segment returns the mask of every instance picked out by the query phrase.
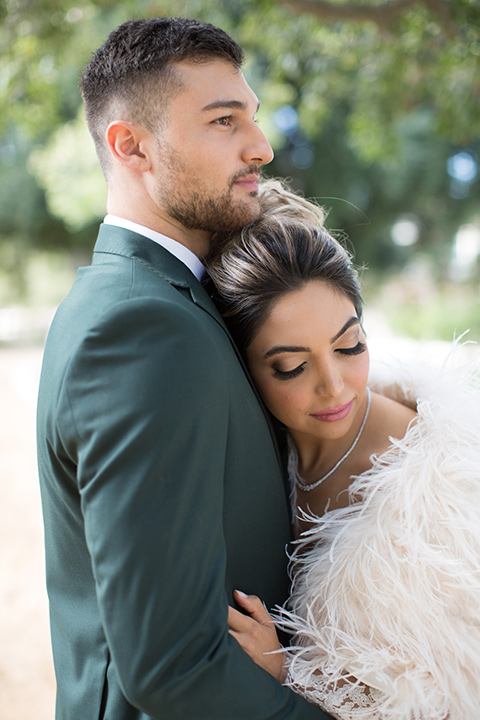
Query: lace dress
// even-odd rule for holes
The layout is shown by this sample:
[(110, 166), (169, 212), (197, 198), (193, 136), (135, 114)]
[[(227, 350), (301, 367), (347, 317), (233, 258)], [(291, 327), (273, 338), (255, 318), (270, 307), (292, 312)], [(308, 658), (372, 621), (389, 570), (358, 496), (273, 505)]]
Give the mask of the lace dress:
[(382, 695), (377, 689), (356, 683), (349, 683), (335, 689), (329, 689), (320, 677), (317, 682), (313, 682), (307, 689), (298, 686), (291, 679), (287, 682), (294, 690), (319, 706), (337, 720), (348, 720), (361, 717), (371, 720), (380, 720), (382, 716), (373, 706), (382, 700)]
[(311, 518), (311, 527), (298, 542), (291, 561), (294, 572), (293, 592), (288, 608), (280, 609), (277, 624), (294, 635), (290, 652), (288, 685), (340, 720), (478, 720), (480, 716), (480, 381), (475, 371), (446, 368), (421, 372), (395, 368), (393, 377), (401, 395), (408, 400), (417, 399), (418, 420), (384, 455), (373, 459), (372, 469), (353, 479), (350, 493), (360, 500), (345, 508), (332, 510), (320, 518)]

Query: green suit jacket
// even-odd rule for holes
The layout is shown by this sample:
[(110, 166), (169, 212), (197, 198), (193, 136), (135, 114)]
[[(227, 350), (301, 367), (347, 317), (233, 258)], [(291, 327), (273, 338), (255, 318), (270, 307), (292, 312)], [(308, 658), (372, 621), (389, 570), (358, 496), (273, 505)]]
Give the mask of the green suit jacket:
[(163, 248), (141, 235), (111, 226), (101, 226), (92, 266), (81, 269), (70, 293), (57, 312), (47, 340), (38, 402), (38, 453), (45, 526), (47, 574), (56, 675), (58, 720), (135, 720), (151, 718), (166, 720), (233, 720), (322, 718), (326, 716), (257, 667), (227, 632), (227, 609), (234, 587), (261, 596), (269, 607), (284, 601), (288, 592), (285, 547), (291, 537), (285, 488), (267, 418), (214, 304), (187, 267)]

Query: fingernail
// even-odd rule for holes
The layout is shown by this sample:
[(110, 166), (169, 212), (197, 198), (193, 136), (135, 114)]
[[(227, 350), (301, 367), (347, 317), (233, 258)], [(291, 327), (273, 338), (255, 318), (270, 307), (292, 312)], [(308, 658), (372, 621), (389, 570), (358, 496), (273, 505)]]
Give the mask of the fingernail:
[(235, 592), (239, 595), (244, 598), (246, 598), (249, 596), (241, 590), (235, 589), (234, 593)]

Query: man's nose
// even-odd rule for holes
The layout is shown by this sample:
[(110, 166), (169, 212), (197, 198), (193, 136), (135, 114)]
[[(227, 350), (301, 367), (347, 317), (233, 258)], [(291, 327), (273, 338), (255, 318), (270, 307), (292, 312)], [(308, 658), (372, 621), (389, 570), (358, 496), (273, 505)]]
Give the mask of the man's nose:
[(270, 145), (264, 134), (258, 125), (253, 120), (249, 134), (248, 141), (243, 152), (243, 160), (248, 164), (255, 163), (261, 165), (268, 164), (273, 160), (274, 154)]

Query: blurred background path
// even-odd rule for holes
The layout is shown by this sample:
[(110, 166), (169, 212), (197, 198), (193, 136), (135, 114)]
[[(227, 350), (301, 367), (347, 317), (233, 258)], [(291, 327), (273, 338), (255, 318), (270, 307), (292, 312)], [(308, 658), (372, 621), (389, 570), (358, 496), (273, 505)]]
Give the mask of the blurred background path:
[(13, 349), (0, 349), (0, 626), (0, 720), (53, 720), (55, 685), (50, 647), (47, 598), (45, 589), (43, 532), (35, 453), (35, 412), (37, 388), (42, 352), (41, 348)]

